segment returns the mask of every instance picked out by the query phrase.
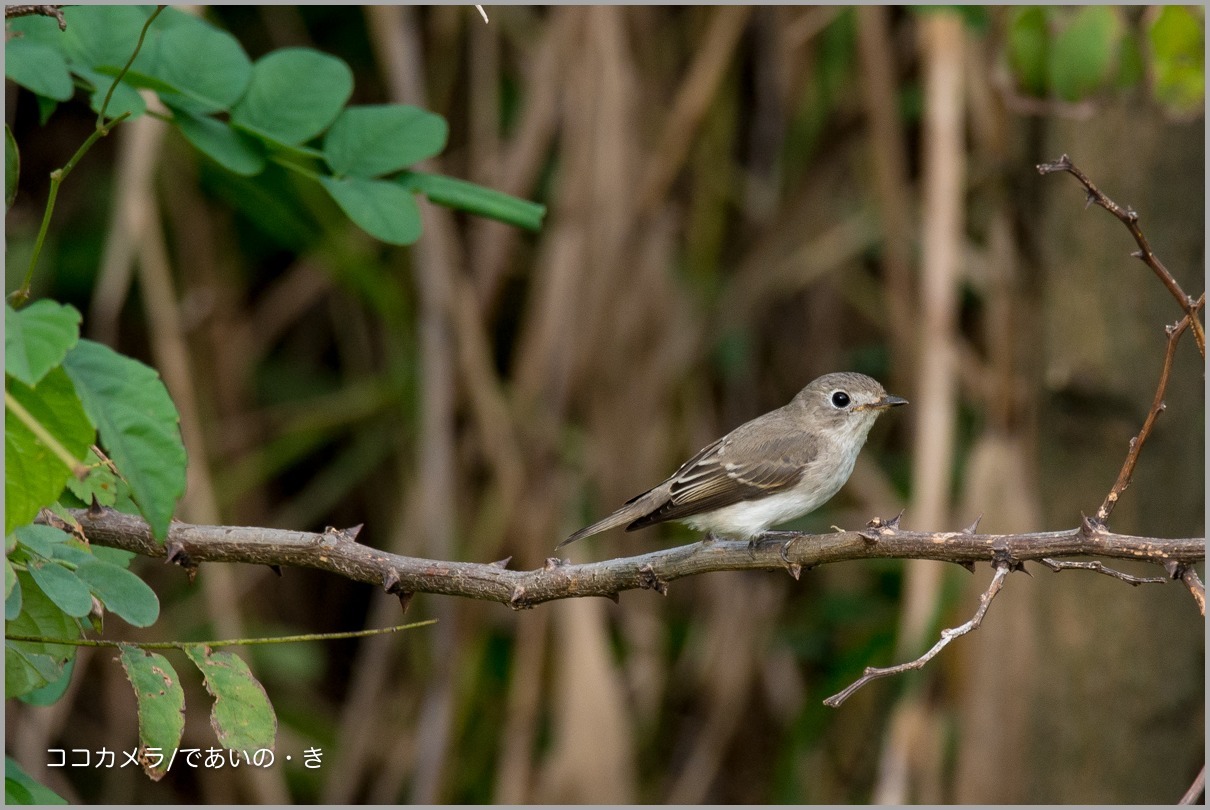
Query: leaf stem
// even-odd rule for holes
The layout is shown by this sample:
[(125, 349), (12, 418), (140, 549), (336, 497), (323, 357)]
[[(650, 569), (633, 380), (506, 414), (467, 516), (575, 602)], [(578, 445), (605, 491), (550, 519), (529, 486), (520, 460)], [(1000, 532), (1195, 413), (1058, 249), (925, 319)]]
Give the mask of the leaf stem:
[(423, 627), (437, 623), (437, 619), (432, 619), (393, 627), (333, 633), (305, 634), (289, 636), (249, 638), (190, 642), (135, 642), (93, 639), (66, 639), (48, 638), (34, 635), (12, 634), (6, 633), (5, 639), (11, 641), (20, 641), (83, 647), (109, 647), (116, 648), (128, 646), (144, 649), (175, 649), (183, 651), (187, 648), (201, 646), (211, 647), (242, 646), (342, 639), (378, 635)]
[(114, 92), (140, 51), (150, 25), (166, 6), (161, 5), (149, 16), (142, 29), (135, 49), (127, 63), (114, 79), (100, 109), (94, 130), (64, 167), (50, 172), (51, 183), (46, 205), (25, 278), (21, 286), (9, 296), (10, 303), (16, 308), (20, 308), (29, 300), (34, 273), (44, 244), (55, 205), (59, 188), (75, 166), (99, 138), (107, 136), (113, 127), (130, 116), (132, 112), (126, 111), (109, 122), (105, 123), (105, 112)]

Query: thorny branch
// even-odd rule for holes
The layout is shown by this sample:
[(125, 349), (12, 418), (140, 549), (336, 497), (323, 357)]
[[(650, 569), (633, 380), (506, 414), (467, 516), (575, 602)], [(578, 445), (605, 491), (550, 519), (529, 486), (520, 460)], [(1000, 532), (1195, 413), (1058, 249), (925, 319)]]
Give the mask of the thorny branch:
[(963, 625), (943, 630), (940, 639), (927, 651), (915, 660), (901, 664), (883, 668), (867, 667), (860, 678), (838, 693), (824, 700), (825, 705), (832, 708), (838, 707), (850, 696), (868, 682), (880, 678), (922, 668), (955, 638), (966, 634), (979, 627), (992, 601), (1001, 589), (1005, 578), (1014, 568), (1014, 564), (1006, 559), (999, 559), (994, 564), (995, 574), (988, 588), (980, 597), (979, 607), (973, 617)]
[(1138, 223), (1139, 215), (1128, 206), (1124, 209), (1101, 192), (1081, 170), (1072, 163), (1068, 155), (1064, 154), (1056, 162), (1037, 164), (1037, 171), (1042, 175), (1064, 171), (1072, 174), (1086, 189), (1089, 205), (1094, 203), (1110, 212), (1126, 226), (1140, 248), (1134, 255), (1148, 265), (1173, 296), (1191, 321), (1195, 338), (1200, 354), (1205, 358), (1205, 338), (1203, 328), (1196, 315), (1197, 308), (1193, 298), (1186, 294), (1170, 272), (1153, 252)]
[[(1138, 214), (1128, 207), (1124, 209), (1101, 192), (1065, 153), (1057, 161), (1037, 165), (1038, 172), (1043, 175), (1064, 171), (1072, 174), (1085, 187), (1089, 204), (1095, 203), (1111, 213), (1126, 225), (1140, 248), (1134, 255), (1146, 263), (1178, 301), (1185, 313), (1181, 321), (1166, 327), (1168, 340), (1159, 380), (1151, 408), (1137, 436), (1131, 439), (1128, 453), (1116, 481), (1093, 518), (1083, 517), (1080, 531), (1087, 536), (1095, 536), (1105, 531), (1108, 519), (1122, 494), (1129, 485), (1144, 443), (1151, 433), (1157, 418), (1166, 406), (1164, 401), (1177, 344), (1185, 330), (1192, 327), (1199, 352), (1205, 358), (1205, 336), (1198, 316), (1205, 304), (1205, 291), (1195, 301), (1185, 293), (1170, 272), (1153, 252), (1138, 222)], [(834, 708), (868, 681), (909, 670), (921, 668), (954, 638), (978, 627), (992, 598), (999, 592), (1005, 576), (1014, 566), (995, 562), (996, 573), (990, 586), (980, 598), (980, 606), (973, 618), (962, 626), (942, 631), (941, 638), (930, 650), (914, 661), (886, 668), (868, 667), (860, 678), (841, 692), (823, 701)], [(1085, 562), (1058, 561), (1043, 556), (1039, 561), (1056, 572), (1069, 569), (1093, 570), (1135, 586), (1146, 583), (1163, 583), (1165, 579), (1158, 577), (1137, 577), (1109, 568), (1099, 561)], [(1205, 616), (1205, 589), (1193, 565), (1173, 560), (1163, 563), (1169, 578), (1182, 581), (1190, 591), (1202, 616)], [(1092, 555), (1109, 556), (1103, 551), (1093, 551)]]
[(1168, 338), (1167, 346), (1160, 377), (1150, 410), (1138, 435), (1130, 441), (1130, 447), (1123, 465), (1115, 482), (1096, 514), (1096, 520), (1103, 524), (1107, 521), (1121, 494), (1129, 485), (1142, 447), (1152, 430), (1157, 417), (1166, 407), (1164, 400), (1177, 343), (1185, 330), (1192, 323), (1197, 323), (1196, 314), (1203, 308), (1205, 301), (1204, 291), (1194, 305), (1192, 313), (1185, 315), (1177, 324), (1166, 327)]
[[(752, 550), (744, 541), (704, 541), (630, 557), (579, 564), (551, 557), (542, 568), (524, 571), (506, 569), (505, 563), (476, 563), (430, 560), (393, 554), (358, 543), (354, 531), (329, 530), (321, 534), (250, 527), (202, 526), (173, 522), (166, 543), (157, 543), (143, 519), (107, 509), (71, 511), (88, 541), (174, 562), (193, 572), (203, 562), (234, 562), (314, 568), (333, 572), (352, 580), (375, 584), (405, 599), (418, 591), (494, 601), (519, 609), (558, 599), (591, 596), (614, 598), (623, 590), (644, 589), (666, 592), (668, 582), (688, 576), (722, 570), (786, 570), (797, 578), (802, 570), (828, 563), (871, 558), (930, 559), (972, 566), (974, 561), (1010, 559), (1015, 563), (1053, 558), (1091, 555), (1189, 567), (1205, 558), (1204, 538), (1165, 539), (1116, 535), (1101, 527), (1018, 535), (982, 535), (967, 531), (921, 532), (898, 530), (893, 524), (877, 520), (878, 532), (839, 532), (823, 536), (771, 531)], [(40, 520), (72, 530), (58, 518), (45, 510)]]

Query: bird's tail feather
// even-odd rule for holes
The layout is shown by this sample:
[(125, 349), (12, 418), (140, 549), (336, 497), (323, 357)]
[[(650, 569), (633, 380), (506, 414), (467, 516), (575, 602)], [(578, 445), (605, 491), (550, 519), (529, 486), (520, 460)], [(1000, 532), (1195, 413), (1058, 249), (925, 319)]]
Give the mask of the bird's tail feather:
[(634, 509), (632, 503), (627, 505), (608, 516), (594, 523), (575, 532), (558, 544), (555, 550), (571, 543), (589, 536), (597, 534), (613, 528), (631, 523), (640, 516), (639, 510)]

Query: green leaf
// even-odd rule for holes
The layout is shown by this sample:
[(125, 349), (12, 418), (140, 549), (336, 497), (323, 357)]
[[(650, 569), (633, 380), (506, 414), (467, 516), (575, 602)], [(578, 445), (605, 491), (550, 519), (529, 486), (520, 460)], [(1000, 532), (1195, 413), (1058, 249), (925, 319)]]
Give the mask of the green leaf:
[[(119, 659), (134, 689), (139, 719), (139, 739), (141, 747), (158, 749), (162, 752), (172, 752), (178, 747), (183, 735), (185, 704), (183, 690), (176, 672), (164, 656), (122, 644)], [(154, 768), (149, 758), (142, 759), (145, 772), (154, 781), (166, 775), (171, 758), (167, 755)]]
[(32, 524), (19, 527), (10, 535), (22, 545), (42, 558), (49, 559), (55, 555), (56, 547), (66, 543), (71, 536), (55, 527), (38, 524)]
[(67, 804), (67, 801), (48, 788), (42, 785), (22, 769), (20, 765), (11, 757), (5, 756), (5, 777), (6, 787), (5, 794), (6, 804)]
[(84, 462), (90, 469), (83, 481), (72, 476), (68, 478), (67, 487), (80, 501), (83, 506), (91, 506), (93, 499), (101, 506), (115, 507), (122, 495), (129, 497), (129, 486), (106, 465), (102, 463), (94, 451), (90, 448)]
[(186, 139), (197, 149), (231, 172), (243, 176), (252, 176), (260, 173), (266, 167), (262, 149), (255, 140), (241, 132), (232, 129), (229, 125), (208, 116), (198, 116), (181, 109), (173, 108), (173, 121)]
[(6, 210), (12, 206), (17, 192), (20, 170), (20, 153), (11, 130), (5, 123), (5, 196)]
[(20, 310), (15, 310), (5, 303), (5, 372), (30, 386), (34, 386), (53, 368), (59, 365), (68, 351), (79, 339), (80, 313), (71, 305), (61, 305), (49, 299), (41, 299)]
[(448, 136), (448, 125), (442, 116), (413, 106), (397, 105), (347, 107), (333, 123), (324, 140), (324, 156), (334, 173), (370, 178), (397, 171), (438, 154), (444, 149)]
[(107, 608), (135, 627), (148, 627), (158, 618), (159, 604), (156, 594), (140, 577), (122, 567), (98, 560), (92, 560), (78, 565), (75, 574)]
[(4, 594), (6, 602), (10, 598), (17, 584), (16, 573), (11, 562), (6, 557), (5, 564), (5, 589)]
[[(19, 578), (17, 578), (11, 591), (5, 598), (5, 618), (6, 622), (16, 620), (21, 612), (23, 604), (22, 591)], [(14, 571), (14, 577), (18, 573)], [(11, 568), (11, 562), (8, 567)]]
[(66, 614), (78, 618), (88, 615), (92, 607), (92, 598), (89, 589), (72, 571), (55, 561), (32, 560), (27, 564), (27, 569), (33, 580), (48, 598)]
[(46, 98), (42, 96), (36, 96), (39, 110), (39, 126), (45, 126), (50, 117), (57, 108), (59, 103), (55, 100)]
[[(106, 120), (111, 120), (128, 111), (131, 118), (139, 117), (146, 111), (146, 103), (135, 88), (122, 81), (116, 87), (105, 109)], [(100, 113), (110, 88), (114, 81), (113, 77), (92, 69), (73, 66), (73, 71), (89, 82), (93, 88), (89, 96), (90, 107), (95, 113)]]
[(1175, 113), (1184, 115), (1195, 112), (1204, 106), (1205, 87), (1204, 42), (1204, 19), (1199, 18), (1191, 9), (1183, 6), (1162, 6), (1148, 32), (1153, 60), (1154, 92), (1156, 99)]
[(136, 47), (142, 27), (150, 13), (147, 9), (135, 6), (101, 5), (91, 6), (82, 5), (63, 8), (67, 28), (62, 34), (62, 49), (74, 67), (93, 69), (103, 66), (121, 68), (130, 58)]
[[(39, 642), (6, 641), (6, 656), (5, 663), (6, 697), (16, 697), (26, 694), (58, 679), (68, 661), (74, 659), (76, 651), (72, 646)], [(46, 596), (34, 583), (28, 572), (18, 571), (17, 576), (24, 603), (20, 614), (6, 623), (6, 634), (38, 636), (49, 638), (75, 639), (81, 636), (80, 622), (65, 613)]]
[[(6, 407), (5, 418), (5, 534), (19, 526), (31, 522), (40, 509), (56, 502), (72, 470), (18, 418), (12, 410)], [(62, 367), (56, 367), (46, 374), (35, 388), (31, 388), (12, 378), (7, 379), (7, 392), (76, 459), (82, 458), (95, 439), (95, 432), (68, 375)]]
[(60, 52), (53, 47), (25, 39), (12, 39), (5, 43), (5, 75), (16, 83), (39, 95), (61, 101), (69, 100), (75, 91), (66, 61)]
[(211, 715), (211, 723), (222, 746), (228, 749), (250, 751), (263, 748), (271, 750), (275, 747), (277, 723), (275, 714), (262, 685), (254, 678), (243, 660), (231, 652), (215, 652), (204, 646), (188, 646), (184, 651), (204, 675), (206, 689), (215, 699)]
[(397, 183), (353, 177), (338, 179), (320, 176), (320, 182), (349, 218), (367, 233), (388, 244), (407, 245), (414, 243), (421, 234), (421, 223), (419, 210), (411, 193)]
[(63, 667), (62, 671), (56, 680), (52, 681), (44, 686), (20, 696), (20, 700), (27, 704), (37, 706), (50, 706), (59, 700), (66, 691), (74, 672), (74, 665), (77, 659), (72, 657)]
[(97, 426), (101, 442), (131, 488), (134, 498), (157, 538), (164, 539), (177, 502), (184, 491), (186, 456), (179, 429), (179, 416), (157, 372), (137, 361), (121, 355), (101, 344), (83, 339), (65, 356), (64, 367), (75, 385), (85, 410)]
[(1115, 63), (1124, 26), (1119, 8), (1105, 6), (1085, 6), (1076, 11), (1071, 22), (1054, 40), (1050, 55), (1050, 83), (1053, 90), (1063, 99), (1074, 102), (1090, 96), (1103, 86), (1111, 75)]
[(291, 145), (302, 144), (327, 129), (350, 97), (353, 89), (353, 74), (347, 64), (338, 58), (307, 48), (285, 48), (267, 54), (253, 65), (251, 81), (246, 94), (231, 111), (231, 123), (256, 134)]
[(1008, 29), (1007, 46), (1009, 62), (1016, 77), (1018, 87), (1027, 94), (1037, 97), (1045, 97), (1047, 89), (1049, 33), (1045, 10), (1039, 7), (1027, 7), (1014, 12)]
[(174, 86), (177, 91), (159, 94), (166, 104), (198, 114), (229, 110), (243, 95), (248, 87), (252, 72), (251, 61), (236, 38), (199, 20), (180, 24), (160, 33), (150, 47), (146, 48), (148, 56), (144, 63), (140, 53), (140, 66), (143, 71)]
[(395, 179), (406, 189), (422, 193), (434, 203), (480, 215), (531, 230), (539, 230), (546, 211), (544, 205), (525, 200), (466, 181), (442, 175), (414, 172), (405, 172)]

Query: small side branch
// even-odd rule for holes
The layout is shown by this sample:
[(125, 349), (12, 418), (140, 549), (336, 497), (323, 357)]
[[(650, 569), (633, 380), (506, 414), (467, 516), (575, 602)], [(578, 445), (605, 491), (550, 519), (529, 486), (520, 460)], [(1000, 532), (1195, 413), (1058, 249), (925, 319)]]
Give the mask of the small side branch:
[(1127, 574), (1108, 567), (1098, 561), (1085, 562), (1071, 561), (1058, 561), (1047, 558), (1043, 558), (1040, 562), (1055, 572), (1071, 569), (1092, 570), (1121, 580), (1133, 586), (1144, 584), (1165, 584), (1167, 580), (1163, 577), (1139, 577)]
[(1194, 304), (1193, 312), (1184, 316), (1179, 322), (1166, 328), (1168, 340), (1160, 377), (1151, 407), (1138, 435), (1131, 440), (1129, 450), (1115, 483), (1096, 513), (1095, 519), (1102, 525), (1107, 521), (1121, 495), (1130, 484), (1142, 447), (1152, 431), (1157, 418), (1165, 409), (1164, 397), (1168, 385), (1176, 347), (1181, 336), (1191, 323), (1198, 323), (1196, 315), (1205, 305), (1205, 292), (1199, 298)]
[(1064, 154), (1056, 162), (1037, 164), (1038, 173), (1045, 175), (1056, 172), (1066, 172), (1072, 174), (1086, 189), (1089, 204), (1096, 204), (1111, 213), (1126, 226), (1140, 248), (1134, 255), (1150, 267), (1176, 300), (1191, 321), (1196, 344), (1201, 355), (1205, 358), (1205, 338), (1202, 325), (1197, 317), (1194, 299), (1185, 293), (1171, 273), (1153, 252), (1138, 222), (1139, 215), (1129, 207), (1123, 208), (1100, 191), (1084, 173), (1072, 163), (1068, 155)]
[(1187, 587), (1194, 599), (1202, 616), (1205, 617), (1206, 605), (1206, 599), (1205, 588), (1198, 575), (1195, 568), (1190, 564), (1175, 561), (1171, 561), (1163, 565), (1172, 579), (1182, 581)]
[(1178, 803), (1181, 805), (1195, 804), (1204, 791), (1205, 787), (1205, 766), (1203, 765), (1194, 781)]
[(23, 16), (37, 15), (55, 18), (61, 31), (66, 31), (66, 24), (61, 5), (10, 5), (5, 7), (5, 20)]
[(824, 705), (834, 708), (839, 706), (860, 688), (870, 681), (912, 670), (921, 669), (954, 639), (966, 634), (979, 627), (992, 601), (999, 592), (1007, 575), (1014, 568), (1013, 564), (1005, 560), (995, 562), (995, 574), (989, 587), (980, 597), (979, 607), (971, 619), (958, 627), (943, 630), (937, 643), (920, 657), (910, 662), (883, 668), (867, 667), (860, 678), (840, 692), (824, 700)]

